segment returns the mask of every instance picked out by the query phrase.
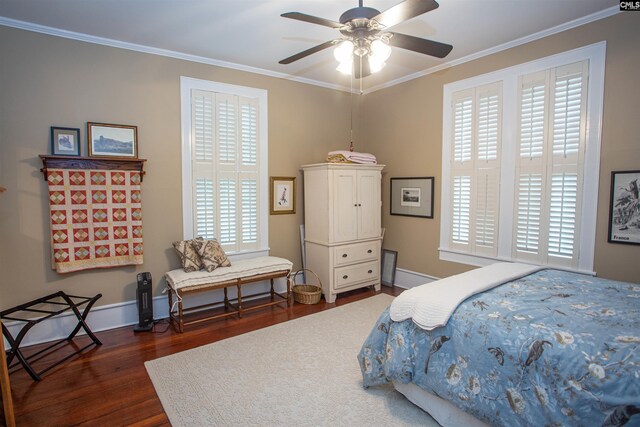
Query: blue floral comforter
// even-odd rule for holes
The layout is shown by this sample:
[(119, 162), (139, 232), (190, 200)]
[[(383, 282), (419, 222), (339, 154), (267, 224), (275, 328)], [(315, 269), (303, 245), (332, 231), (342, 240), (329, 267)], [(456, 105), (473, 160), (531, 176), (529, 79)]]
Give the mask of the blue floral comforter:
[(383, 384), (392, 380), (404, 383), (413, 382), (424, 390), (450, 401), (461, 409), (490, 424), (503, 426), (532, 425), (540, 426), (565, 425), (640, 426), (640, 285), (606, 280), (583, 275), (553, 270), (543, 270), (469, 298), (458, 307), (446, 326), (430, 331), (420, 329), (412, 321), (392, 322), (387, 309), (381, 316), (358, 354), (365, 387)]

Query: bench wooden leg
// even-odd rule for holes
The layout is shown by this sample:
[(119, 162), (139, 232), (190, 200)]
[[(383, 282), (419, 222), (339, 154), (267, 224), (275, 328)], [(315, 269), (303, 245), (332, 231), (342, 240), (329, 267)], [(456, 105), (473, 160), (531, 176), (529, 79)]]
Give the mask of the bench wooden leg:
[(291, 281), (289, 275), (286, 279), (287, 285), (287, 305), (289, 308), (292, 304), (292, 300)]
[(274, 301), (275, 299), (274, 283), (274, 279), (272, 277), (270, 280), (270, 291), (271, 301)]
[(182, 299), (179, 293), (179, 291), (177, 291), (178, 307), (179, 327), (179, 332), (182, 333), (184, 332), (183, 314), (183, 310)]
[(239, 280), (237, 284), (237, 296), (238, 310), (238, 314), (239, 318), (242, 318), (243, 311), (242, 304), (241, 285)]

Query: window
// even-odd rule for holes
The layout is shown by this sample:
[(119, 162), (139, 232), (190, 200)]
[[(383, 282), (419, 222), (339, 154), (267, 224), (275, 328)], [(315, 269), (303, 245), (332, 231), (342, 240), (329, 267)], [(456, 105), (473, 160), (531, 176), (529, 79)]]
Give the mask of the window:
[(604, 42), (445, 86), (444, 93), (442, 213), (440, 250), (441, 259), (477, 265), (485, 265), (498, 260), (517, 260), (592, 273), (593, 264), (600, 144), (600, 128), (604, 79)]
[(266, 91), (182, 77), (181, 82), (182, 112), (183, 200), (183, 230), (185, 238), (201, 237), (218, 240), (225, 251), (232, 253), (264, 251), (268, 250), (267, 223), (268, 206), (267, 167), (267, 144), (266, 119), (267, 97)]
[(497, 255), (497, 230), (499, 169), (501, 137), (501, 84), (494, 83), (454, 93), (452, 102), (453, 118), (453, 137), (451, 163), (451, 186), (449, 191), (452, 196), (451, 205), (451, 247), (464, 251), (492, 256)]
[(519, 77), (517, 102), (519, 107), (515, 165), (516, 169), (514, 225), (515, 242), (513, 249), (513, 259), (576, 268), (578, 253), (580, 214), (580, 201), (584, 190), (581, 177), (584, 171), (584, 154), (586, 146), (585, 126), (588, 72), (588, 60)]

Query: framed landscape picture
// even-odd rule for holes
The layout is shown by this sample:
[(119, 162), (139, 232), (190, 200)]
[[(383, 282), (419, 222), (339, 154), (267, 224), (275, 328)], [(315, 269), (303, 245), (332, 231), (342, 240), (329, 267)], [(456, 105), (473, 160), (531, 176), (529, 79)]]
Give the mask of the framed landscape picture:
[(616, 171), (612, 172), (611, 181), (611, 191), (610, 208), (608, 241), (612, 243), (620, 243), (640, 245), (640, 170), (633, 171)]
[(76, 156), (80, 156), (80, 129), (76, 128), (56, 127), (51, 127), (51, 147), (52, 145), (51, 154), (53, 155)]
[(137, 135), (137, 126), (111, 124), (87, 122), (88, 154), (91, 157), (138, 158)]
[(390, 214), (395, 215), (430, 218), (433, 218), (433, 213), (434, 203), (433, 199), (434, 183), (434, 177), (410, 177), (406, 178), (391, 178), (390, 205)]

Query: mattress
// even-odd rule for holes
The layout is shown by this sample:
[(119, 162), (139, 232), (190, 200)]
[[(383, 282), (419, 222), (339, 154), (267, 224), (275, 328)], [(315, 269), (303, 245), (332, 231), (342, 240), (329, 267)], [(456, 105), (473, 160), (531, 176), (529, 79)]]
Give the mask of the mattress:
[(432, 394), (425, 391), (412, 383), (402, 384), (404, 383), (394, 381), (393, 384), (395, 389), (406, 397), (410, 401), (425, 411), (443, 427), (458, 427), (462, 426), (469, 427), (488, 427), (486, 424), (461, 410), (456, 407), (451, 403)]

